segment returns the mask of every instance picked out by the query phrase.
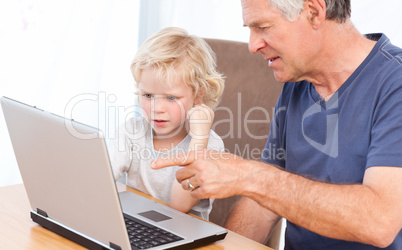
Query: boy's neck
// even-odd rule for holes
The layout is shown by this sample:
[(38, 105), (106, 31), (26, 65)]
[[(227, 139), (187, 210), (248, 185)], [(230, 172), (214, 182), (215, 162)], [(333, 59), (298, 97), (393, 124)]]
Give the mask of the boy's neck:
[(164, 138), (161, 139), (154, 135), (153, 140), (153, 144), (154, 150), (162, 152), (171, 150), (171, 149), (175, 147), (187, 136), (187, 132), (185, 130), (185, 133), (182, 133), (182, 132), (175, 136), (174, 137)]

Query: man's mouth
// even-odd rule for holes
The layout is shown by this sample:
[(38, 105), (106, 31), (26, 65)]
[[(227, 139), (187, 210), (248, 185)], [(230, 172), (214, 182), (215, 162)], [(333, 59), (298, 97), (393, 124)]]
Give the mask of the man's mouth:
[(273, 66), (273, 64), (276, 60), (280, 58), (281, 57), (274, 57), (268, 60), (268, 65), (269, 67)]
[(270, 64), (271, 63), (280, 57), (275, 57), (270, 59), (269, 60)]

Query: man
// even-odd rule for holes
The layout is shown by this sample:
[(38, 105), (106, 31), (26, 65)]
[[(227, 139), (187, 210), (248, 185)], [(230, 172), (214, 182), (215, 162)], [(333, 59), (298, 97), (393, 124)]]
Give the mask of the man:
[[(362, 36), (350, 22), (350, 0), (242, 0), (244, 26), (250, 28), (250, 39), (249, 48), (252, 53), (261, 53), (267, 61), (277, 80), (286, 83), (276, 106), (276, 114), (271, 126), (271, 131), (261, 162), (243, 160), (237, 156), (208, 151), (179, 155), (172, 159), (157, 160), (152, 167), (156, 169), (172, 165), (186, 166), (177, 172), (176, 177), (184, 189), (191, 189), (195, 198), (222, 198), (234, 195), (244, 196), (232, 213), (227, 224), (228, 228), (262, 243), (281, 217), (286, 218), (288, 222), (285, 240), (286, 249), (402, 249), (402, 50), (392, 45), (385, 35)], [(282, 149), (287, 153), (284, 157), (272, 157), (271, 148)]]

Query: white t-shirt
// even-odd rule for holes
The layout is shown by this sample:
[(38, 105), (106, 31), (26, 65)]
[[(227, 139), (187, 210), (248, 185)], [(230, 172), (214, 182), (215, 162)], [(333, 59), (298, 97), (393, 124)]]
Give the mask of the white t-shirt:
[[(122, 177), (124, 173), (127, 173), (126, 178), (126, 184), (130, 186), (165, 202), (169, 203), (171, 188), (173, 181), (176, 181), (175, 174), (180, 167), (177, 166), (154, 170), (150, 168), (150, 164), (154, 159), (166, 157), (173, 154), (187, 152), (191, 138), (189, 134), (177, 145), (168, 151), (162, 152), (154, 150), (152, 128), (148, 122), (142, 117), (135, 117), (122, 124), (116, 134), (115, 138), (109, 138), (108, 148), (115, 179), (117, 180)], [(213, 199), (206, 199), (201, 201), (192, 208), (189, 212), (207, 220), (212, 207)], [(222, 139), (211, 129), (207, 148), (222, 151), (224, 150), (224, 145)]]

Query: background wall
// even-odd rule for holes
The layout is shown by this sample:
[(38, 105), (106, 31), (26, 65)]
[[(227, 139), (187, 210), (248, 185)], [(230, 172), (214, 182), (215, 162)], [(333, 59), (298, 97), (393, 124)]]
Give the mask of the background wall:
[[(107, 110), (100, 105), (106, 106), (111, 102), (116, 105), (125, 106), (132, 103), (132, 78), (128, 67), (137, 48), (138, 36), (138, 21), (139, 1), (125, 0), (104, 0), (100, 1), (76, 0), (61, 1), (45, 0), (9, 0), (0, 2), (0, 96), (6, 96), (50, 111), (60, 115), (74, 116), (76, 120), (104, 129), (106, 128)], [(0, 111), (0, 186), (13, 184), (21, 181), (1, 109)], [(68, 103), (77, 98), (81, 99), (69, 113), (65, 109)], [(110, 117), (110, 128), (119, 121), (114, 117)], [(99, 97), (99, 102), (88, 100)]]

